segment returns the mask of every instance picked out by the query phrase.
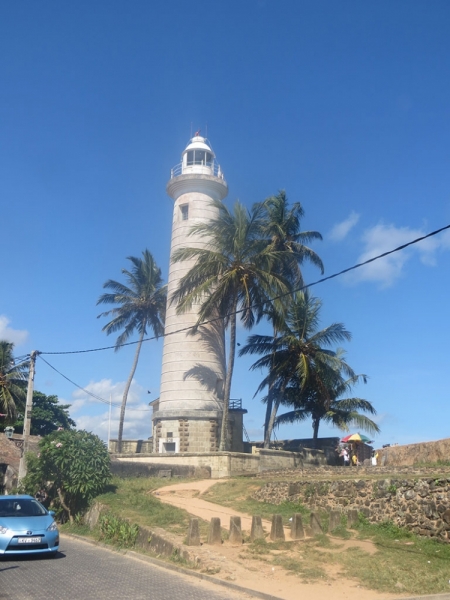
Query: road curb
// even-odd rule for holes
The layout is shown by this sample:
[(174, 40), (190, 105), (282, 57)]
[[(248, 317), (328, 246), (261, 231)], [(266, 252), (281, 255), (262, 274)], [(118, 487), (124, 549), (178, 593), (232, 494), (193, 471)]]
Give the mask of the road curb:
[[(231, 589), (254, 596), (263, 600), (283, 600), (282, 598), (264, 593), (229, 582), (224, 580), (218, 579), (210, 575), (196, 572), (141, 553), (130, 550), (123, 550), (116, 548), (95, 540), (78, 535), (63, 533), (60, 537), (67, 537), (76, 539), (83, 542), (98, 546), (103, 548), (143, 562), (147, 562), (156, 566), (184, 574), (199, 579)], [(398, 597), (398, 600), (450, 600), (450, 593), (443, 593), (439, 594), (418, 596)]]

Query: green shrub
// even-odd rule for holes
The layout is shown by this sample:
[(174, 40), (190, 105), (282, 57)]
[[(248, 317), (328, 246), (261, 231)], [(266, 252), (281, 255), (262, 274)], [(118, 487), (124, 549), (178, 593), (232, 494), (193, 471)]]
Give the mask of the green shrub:
[(135, 544), (139, 530), (138, 524), (132, 524), (128, 521), (110, 512), (108, 512), (100, 516), (98, 524), (100, 539), (110, 542), (120, 547), (133, 547)]

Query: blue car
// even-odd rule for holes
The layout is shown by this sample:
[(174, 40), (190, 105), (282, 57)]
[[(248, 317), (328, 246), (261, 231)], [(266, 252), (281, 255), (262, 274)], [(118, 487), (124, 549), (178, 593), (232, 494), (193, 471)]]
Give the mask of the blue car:
[(16, 495), (0, 496), (0, 556), (39, 554), (46, 554), (54, 557), (59, 548), (59, 532), (54, 519), (54, 511), (49, 511), (33, 497), (26, 495)]

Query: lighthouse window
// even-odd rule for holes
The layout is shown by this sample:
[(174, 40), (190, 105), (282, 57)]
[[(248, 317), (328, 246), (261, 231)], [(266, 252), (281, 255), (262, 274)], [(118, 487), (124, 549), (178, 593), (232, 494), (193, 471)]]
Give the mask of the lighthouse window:
[(205, 164), (205, 162), (206, 152), (202, 150), (196, 150), (195, 153), (195, 164)]
[(181, 220), (184, 221), (188, 220), (189, 216), (189, 205), (187, 204), (185, 204), (180, 206), (181, 216)]
[(187, 152), (187, 166), (198, 165), (204, 165), (212, 162), (212, 154), (203, 150), (192, 150)]

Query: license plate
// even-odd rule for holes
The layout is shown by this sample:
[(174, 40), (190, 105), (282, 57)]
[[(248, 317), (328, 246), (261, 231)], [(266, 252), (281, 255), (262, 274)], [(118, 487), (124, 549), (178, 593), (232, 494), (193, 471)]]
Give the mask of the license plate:
[(41, 537), (19, 537), (18, 539), (18, 543), (21, 544), (40, 544), (41, 542)]

